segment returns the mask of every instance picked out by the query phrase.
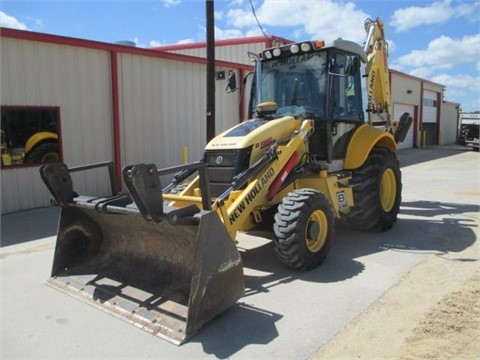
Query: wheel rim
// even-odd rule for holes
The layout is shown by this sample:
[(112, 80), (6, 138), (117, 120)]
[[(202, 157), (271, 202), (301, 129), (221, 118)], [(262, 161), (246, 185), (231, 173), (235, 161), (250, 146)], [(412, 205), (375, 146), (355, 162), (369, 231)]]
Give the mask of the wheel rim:
[(382, 177), (381, 184), (381, 190), (380, 188), (381, 193), (380, 195), (382, 207), (385, 212), (389, 212), (393, 209), (396, 199), (397, 186), (396, 181), (395, 175), (393, 170), (389, 168), (385, 170)]
[(306, 227), (305, 236), (305, 240), (307, 248), (312, 252), (316, 252), (320, 251), (323, 247), (326, 241), (328, 233), (328, 222), (326, 214), (322, 210), (317, 210), (312, 213), (307, 223)]

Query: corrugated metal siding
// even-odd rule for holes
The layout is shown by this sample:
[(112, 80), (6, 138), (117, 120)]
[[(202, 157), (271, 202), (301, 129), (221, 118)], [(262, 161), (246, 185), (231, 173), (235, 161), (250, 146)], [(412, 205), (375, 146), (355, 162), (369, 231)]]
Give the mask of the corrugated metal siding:
[[(248, 55), (248, 51), (256, 53), (260, 52), (265, 49), (265, 43), (251, 43), (249, 44), (238, 44), (219, 46), (215, 46), (215, 59), (220, 60), (227, 61), (240, 64), (253, 65)], [(205, 58), (206, 56), (206, 46), (201, 48), (183, 49), (173, 51), (173, 52), (185, 55), (200, 57)]]
[[(60, 111), (64, 160), (69, 166), (73, 166), (112, 159), (112, 142), (110, 73), (109, 52), (8, 38), (1, 38), (1, 70), (2, 78), (1, 85), (1, 105), (34, 106), (60, 106)], [(49, 205), (49, 195), (38, 174), (38, 167), (28, 168), (2, 169), (2, 213)], [(95, 193), (105, 193), (108, 183), (103, 171), (93, 171), (87, 174), (80, 175), (76, 185), (79, 192)]]
[(248, 56), (248, 51), (256, 53), (260, 52), (265, 49), (265, 43), (253, 43), (251, 44), (246, 44), (223, 46), (218, 48), (217, 52), (220, 59), (233, 62), (249, 65), (253, 65), (252, 61)]
[[(184, 62), (127, 54), (119, 54), (119, 77), (121, 126), (122, 132), (122, 165), (144, 162), (153, 163), (160, 167), (177, 165), (182, 163), (182, 147), (187, 146), (190, 161), (200, 160), (206, 141), (206, 101), (205, 97), (206, 81), (206, 65), (198, 63)], [(222, 131), (239, 122), (239, 92), (229, 94), (225, 92), (226, 80), (218, 80), (216, 84), (216, 133)]]
[[(112, 107), (111, 50), (117, 55), (121, 154), (122, 166), (142, 162), (154, 162), (160, 167), (175, 165), (182, 162), (182, 147), (187, 146), (190, 161), (200, 160), (206, 141), (206, 65), (200, 62), (163, 59), (143, 54), (122, 53), (119, 49), (112, 50), (97, 45), (93, 48), (74, 45), (63, 39), (58, 43), (6, 37), (2, 37), (1, 66), (2, 105), (27, 106), (59, 106), (64, 161), (71, 167), (113, 159), (113, 112)], [(50, 195), (41, 181), (36, 167), (20, 167), (2, 170), (2, 213), (49, 205)], [(241, 122), (240, 111), (241, 92), (226, 93), (227, 79), (216, 81), (216, 130), (217, 134)], [(104, 169), (72, 174), (76, 192), (89, 195), (105, 195), (109, 192), (108, 172)], [(263, 43), (226, 46), (217, 49), (217, 59), (250, 64), (246, 50), (259, 51), (263, 48)], [(237, 86), (242, 82), (240, 71), (229, 68), (217, 68), (216, 71), (224, 71), (227, 77), (229, 70), (235, 70), (237, 77)], [(197, 56), (204, 56), (205, 49), (198, 49)], [(244, 114), (248, 103), (248, 93), (244, 100)]]
[(459, 104), (448, 102), (443, 102), (441, 109), (441, 116), (440, 145), (449, 144), (455, 143), (457, 139), (458, 117), (458, 108)]

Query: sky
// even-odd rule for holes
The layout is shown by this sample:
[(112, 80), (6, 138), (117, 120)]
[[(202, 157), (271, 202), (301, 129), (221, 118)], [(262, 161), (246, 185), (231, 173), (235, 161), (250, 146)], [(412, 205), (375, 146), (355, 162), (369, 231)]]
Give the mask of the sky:
[[(332, 40), (339, 37), (361, 43), (365, 41), (364, 20), (379, 17), (384, 21), (389, 48), (389, 67), (396, 70), (446, 86), (444, 100), (460, 103), (463, 112), (480, 111), (480, 0), (440, 0), (436, 1), (380, 0), (339, 1), (329, 0), (214, 0), (216, 40), (263, 35), (274, 35), (294, 41), (311, 40)], [(0, 0), (0, 26), (38, 32), (105, 42), (114, 42), (122, 40), (134, 41), (139, 47), (148, 47), (206, 41), (206, 0), (62, 0)]]

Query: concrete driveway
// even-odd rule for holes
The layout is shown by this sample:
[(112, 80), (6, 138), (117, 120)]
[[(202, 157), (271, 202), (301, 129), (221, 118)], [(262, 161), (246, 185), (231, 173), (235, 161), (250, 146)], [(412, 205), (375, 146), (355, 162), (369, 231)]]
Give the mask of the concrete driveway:
[(384, 233), (360, 233), (337, 225), (335, 240), (327, 260), (320, 268), (302, 273), (285, 268), (276, 259), (266, 233), (256, 232), (256, 246), (242, 253), (246, 277), (246, 295), (222, 316), (207, 324), (201, 332), (184, 345), (177, 347), (44, 285), (50, 273), (59, 211), (55, 207), (2, 215), (0, 261), (1, 285), (1, 313), (0, 355), (1, 359), (26, 358), (230, 358), (234, 359), (267, 358), (304, 359), (330, 340), (335, 334), (368, 308), (416, 265), (428, 256), (458, 252), (468, 247), (477, 246), (480, 197), (479, 172), (479, 154), (459, 146), (401, 150), (399, 156), (402, 169), (404, 187), (401, 214), (392, 230)]

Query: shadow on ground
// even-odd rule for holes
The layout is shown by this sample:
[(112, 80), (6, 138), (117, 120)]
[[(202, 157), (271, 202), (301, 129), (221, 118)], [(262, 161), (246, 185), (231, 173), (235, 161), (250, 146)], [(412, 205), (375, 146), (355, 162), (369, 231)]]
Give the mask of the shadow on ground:
[[(478, 223), (469, 213), (478, 213), (478, 205), (455, 204), (425, 201), (402, 203), (402, 215), (390, 231), (379, 233), (357, 232), (342, 224), (337, 225), (335, 237), (328, 258), (322, 266), (307, 272), (300, 272), (287, 268), (278, 261), (275, 255), (272, 243), (268, 243), (241, 253), (245, 269), (246, 294), (239, 303), (204, 329), (190, 341), (201, 342), (205, 352), (222, 359), (229, 357), (248, 345), (259, 344), (267, 344), (279, 336), (275, 324), (283, 315), (272, 313), (265, 309), (252, 308), (245, 304), (250, 296), (259, 293), (268, 293), (272, 287), (281, 286), (296, 281), (305, 281), (321, 283), (341, 282), (361, 274), (366, 269), (361, 257), (385, 251), (396, 251), (423, 254), (435, 254), (440, 256), (459, 252), (475, 243), (477, 239)], [(479, 259), (455, 259), (451, 261), (479, 261)], [(258, 275), (249, 275), (249, 269), (257, 271)], [(265, 231), (259, 231), (258, 236), (267, 237)]]
[[(246, 294), (237, 304), (194, 337), (191, 341), (201, 343), (205, 352), (219, 358), (228, 358), (249, 345), (267, 345), (279, 336), (276, 324), (284, 315), (248, 305), (249, 297), (255, 294), (270, 292), (273, 287), (283, 286), (295, 281), (305, 281), (317, 283), (336, 283), (350, 279), (364, 272), (366, 266), (362, 257), (387, 251), (443, 255), (457, 253), (475, 243), (478, 230), (478, 219), (470, 214), (477, 214), (479, 209), (478, 205), (445, 203), (419, 200), (420, 201), (402, 203), (401, 214), (397, 223), (390, 231), (382, 233), (357, 232), (342, 224), (337, 224), (335, 237), (329, 256), (321, 267), (307, 272), (299, 272), (287, 268), (277, 260), (271, 243), (267, 243), (241, 253), (246, 272)], [(3, 215), (1, 230), (1, 246), (7, 246), (56, 235), (60, 208), (49, 207), (43, 209)], [(401, 167), (461, 154), (471, 149), (452, 146), (401, 150), (399, 156)], [(457, 259), (451, 261), (478, 261), (478, 259)], [(261, 232), (259, 236), (266, 237), (265, 232)]]
[(60, 214), (60, 207), (46, 207), (44, 208), (36, 209), (6, 214), (1, 216), (1, 230), (0, 247), (2, 247), (19, 244), (44, 238), (54, 236), (56, 235), (58, 222)]
[(457, 145), (451, 144), (453, 145), (441, 146), (429, 146), (425, 148), (418, 149), (414, 148), (408, 149), (400, 149), (397, 156), (399, 160), (401, 167), (405, 167), (425, 162), (430, 161), (461, 154), (465, 152), (473, 152), (472, 148), (462, 147), (464, 146)]

